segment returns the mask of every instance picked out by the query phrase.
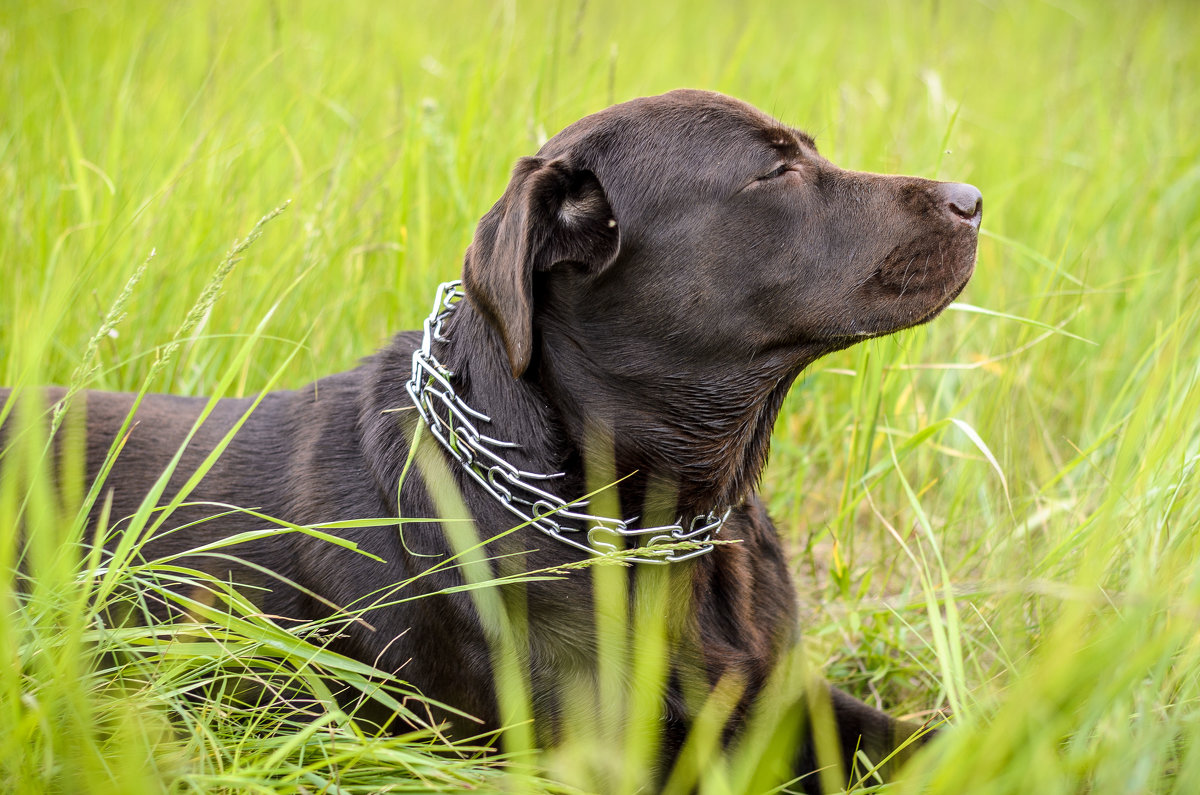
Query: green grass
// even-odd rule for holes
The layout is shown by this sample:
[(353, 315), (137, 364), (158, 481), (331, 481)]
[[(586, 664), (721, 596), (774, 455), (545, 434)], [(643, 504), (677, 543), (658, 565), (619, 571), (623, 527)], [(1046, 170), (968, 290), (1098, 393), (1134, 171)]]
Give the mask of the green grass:
[[(842, 686), (899, 714), (952, 707), (952, 725), (894, 791), (1029, 793), (1200, 792), (1200, 135), (1200, 8), (1181, 2), (731, 4), (727, 3), (127, 4), (18, 3), (0, 5), (0, 383), (246, 396), (350, 367), (398, 329), (417, 327), (437, 283), (457, 273), (475, 221), (501, 193), (513, 162), (570, 121), (612, 102), (684, 85), (725, 90), (814, 133), (821, 151), (843, 167), (970, 181), (983, 189), (986, 210), (977, 271), (960, 304), (931, 325), (821, 360), (794, 388), (780, 420), (763, 489), (792, 552), (805, 615), (806, 659)], [(194, 629), (150, 630), (104, 626), (91, 598), (102, 591), (120, 606), (133, 585), (160, 591), (168, 566), (95, 572), (79, 562), (81, 491), (57, 496), (45, 481), (38, 443), (9, 450), (0, 489), (0, 650), (0, 790), (19, 792), (284, 792), (559, 788), (525, 766), (446, 745), (433, 729), (398, 738), (368, 737), (333, 709), (302, 720), (221, 697), (249, 677), (325, 698), (317, 671), (337, 671), (369, 688), (373, 675), (242, 608), (232, 593), (198, 606)], [(590, 789), (607, 774), (586, 745), (539, 763), (559, 779)], [(746, 756), (700, 782), (711, 793), (747, 787)], [(16, 591), (17, 516), (28, 527), (30, 583)], [(291, 202), (242, 253), (226, 256), (263, 216)]]

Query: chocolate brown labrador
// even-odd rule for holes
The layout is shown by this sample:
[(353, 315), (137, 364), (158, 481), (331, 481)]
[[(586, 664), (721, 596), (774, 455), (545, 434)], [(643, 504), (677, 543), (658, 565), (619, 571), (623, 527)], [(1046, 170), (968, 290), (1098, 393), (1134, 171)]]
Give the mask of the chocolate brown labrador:
[[(773, 424), (791, 384), (805, 367), (826, 353), (932, 320), (959, 294), (973, 272), (982, 195), (970, 185), (847, 171), (821, 157), (811, 137), (741, 102), (715, 93), (681, 90), (619, 104), (573, 123), (517, 165), (503, 195), (481, 220), (465, 257), (461, 289), (440, 294), (425, 332), (403, 332), (357, 368), (260, 401), (188, 499), (248, 508), (301, 525), (351, 519), (439, 516), (430, 477), (455, 486), (482, 540), (513, 530), (491, 548), (507, 555), (490, 572), (536, 571), (634, 546), (629, 579), (667, 570), (671, 583), (671, 672), (662, 691), (661, 765), (665, 771), (678, 753), (698, 704), (685, 683), (738, 681), (743, 689), (725, 733), (731, 742), (778, 662), (797, 641), (797, 609), (786, 553), (754, 487), (767, 459)], [(330, 642), (337, 651), (399, 675), (430, 697), (499, 727), (501, 721), (492, 669), (494, 633), (514, 623), (485, 621), (468, 592), (395, 602), (394, 584), (409, 581), (404, 597), (461, 584), (460, 569), (434, 566), (454, 549), (441, 524), (430, 522), (335, 531), (378, 559), (303, 534), (281, 533), (231, 549), (247, 566), (222, 557), (195, 558), (191, 565), (247, 585), (265, 613), (299, 620), (327, 618), (340, 606), (371, 607)], [(523, 657), (539, 718), (553, 727), (560, 682), (595, 671), (592, 583), (586, 570), (524, 585), (520, 606), (528, 630)], [(130, 516), (184, 441), (206, 402), (202, 398), (150, 395), (139, 406), (131, 432), (104, 484), (113, 517)], [(831, 687), (828, 691), (845, 773), (859, 749), (877, 762), (916, 730)], [(208, 506), (188, 505), (175, 510), (168, 533), (147, 546), (149, 555), (175, 554), (216, 538), (264, 527), (256, 517)], [(190, 439), (164, 495), (173, 494), (250, 408), (250, 399), (223, 399)], [(134, 401), (130, 394), (87, 393), (87, 464), (93, 479)], [(809, 791), (821, 791), (808, 710), (798, 709), (793, 773)], [(580, 498), (595, 488), (596, 476), (612, 483), (605, 510)], [(419, 423), (418, 447), (428, 463), (402, 476)]]

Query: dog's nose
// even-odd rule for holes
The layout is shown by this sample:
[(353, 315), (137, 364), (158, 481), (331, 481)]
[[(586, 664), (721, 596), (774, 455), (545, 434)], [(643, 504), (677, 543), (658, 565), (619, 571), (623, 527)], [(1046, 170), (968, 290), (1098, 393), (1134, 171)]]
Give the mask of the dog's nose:
[(977, 229), (980, 225), (982, 214), (982, 194), (975, 186), (963, 183), (944, 183), (942, 187), (942, 195), (947, 209), (955, 216), (965, 221)]

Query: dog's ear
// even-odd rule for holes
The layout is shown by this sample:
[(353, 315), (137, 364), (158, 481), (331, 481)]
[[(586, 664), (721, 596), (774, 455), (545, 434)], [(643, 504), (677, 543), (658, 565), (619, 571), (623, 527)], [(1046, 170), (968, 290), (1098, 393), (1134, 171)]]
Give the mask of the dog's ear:
[(619, 246), (619, 231), (604, 190), (591, 170), (573, 168), (560, 160), (547, 162), (534, 156), (520, 159), (504, 195), (480, 221), (465, 259), (464, 280), (467, 297), (500, 334), (515, 378), (526, 371), (532, 355), (532, 274), (565, 263), (576, 263), (595, 273), (615, 259)]

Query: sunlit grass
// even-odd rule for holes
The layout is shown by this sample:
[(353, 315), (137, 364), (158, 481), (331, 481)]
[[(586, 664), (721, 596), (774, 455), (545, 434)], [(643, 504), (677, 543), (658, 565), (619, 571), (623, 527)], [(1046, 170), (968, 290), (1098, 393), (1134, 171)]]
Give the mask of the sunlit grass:
[[(417, 327), (437, 283), (457, 274), (475, 221), (501, 193), (513, 162), (565, 124), (610, 102), (684, 85), (718, 89), (746, 99), (815, 134), (820, 150), (842, 166), (968, 181), (983, 189), (985, 208), (978, 269), (959, 306), (928, 326), (821, 360), (793, 389), (779, 423), (764, 489), (792, 552), (805, 619), (805, 663), (868, 701), (921, 719), (952, 706), (952, 727), (911, 770), (903, 792), (1200, 792), (1199, 613), (1200, 439), (1200, 89), (1199, 14), (1191, 4), (863, 2), (823, 5), (651, 4), (4, 4), (0, 26), (0, 384), (250, 396), (350, 367), (400, 329)], [(96, 598), (137, 611), (130, 592), (169, 595), (170, 566), (110, 565), (81, 550), (87, 483), (52, 489), (34, 414), (6, 404), (0, 414), (31, 429), (0, 461), (0, 650), (0, 789), (22, 792), (307, 791), (562, 789), (535, 772), (582, 787), (631, 791), (642, 782), (636, 734), (570, 744), (551, 758), (480, 756), (487, 736), (452, 751), (433, 727), (400, 737), (371, 737), (344, 716), (315, 670), (377, 683), (380, 677), (322, 649), (321, 635), (286, 632), (215, 584), (188, 628), (150, 629), (105, 624)], [(702, 726), (671, 786), (733, 792), (755, 781), (745, 756), (717, 762), (709, 753), (729, 692), (696, 707), (714, 720)], [(652, 693), (661, 657), (653, 620), (606, 615), (596, 631), (620, 647), (632, 621), (650, 621), (618, 658)], [(312, 698), (309, 717), (221, 698), (256, 677)], [(653, 699), (607, 698), (608, 721), (652, 724)], [(138, 513), (122, 555), (170, 513), (151, 509), (188, 495), (165, 494)], [(230, 254), (260, 219), (288, 201), (248, 249)], [(18, 519), (28, 531), (24, 583), (17, 589)], [(620, 569), (596, 568), (597, 587), (621, 589)], [(513, 680), (513, 720), (519, 725), (521, 682)]]

